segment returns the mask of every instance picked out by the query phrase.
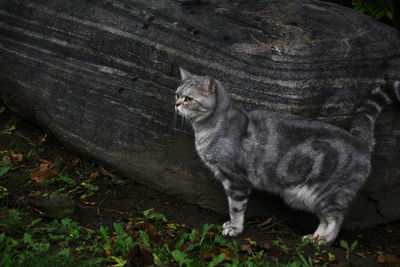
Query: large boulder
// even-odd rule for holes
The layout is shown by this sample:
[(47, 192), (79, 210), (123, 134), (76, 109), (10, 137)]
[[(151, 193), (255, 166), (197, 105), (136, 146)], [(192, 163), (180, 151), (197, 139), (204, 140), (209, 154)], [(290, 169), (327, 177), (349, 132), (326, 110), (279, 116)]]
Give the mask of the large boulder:
[[(301, 115), (330, 122), (347, 129), (355, 106), (366, 93), (386, 79), (400, 78), (399, 36), (397, 31), (355, 11), (333, 4), (310, 0), (229, 1), (223, 0), (174, 1), (122, 0), (104, 1), (0, 0), (0, 95), (5, 103), (21, 116), (36, 122), (50, 131), (64, 144), (105, 162), (128, 177), (158, 189), (220, 212), (227, 213), (225, 196), (222, 189), (195, 154), (192, 131), (174, 116), (174, 92), (179, 82), (178, 67), (183, 66), (193, 73), (213, 75), (226, 85), (236, 103), (246, 109), (258, 108)], [(346, 227), (368, 227), (400, 218), (400, 112), (393, 107), (388, 107), (378, 119), (376, 130), (376, 147), (373, 156), (373, 172), (350, 211), (346, 223)], [(279, 217), (299, 218), (297, 213), (288, 210), (278, 198), (257, 192), (249, 206), (248, 215), (275, 215)]]

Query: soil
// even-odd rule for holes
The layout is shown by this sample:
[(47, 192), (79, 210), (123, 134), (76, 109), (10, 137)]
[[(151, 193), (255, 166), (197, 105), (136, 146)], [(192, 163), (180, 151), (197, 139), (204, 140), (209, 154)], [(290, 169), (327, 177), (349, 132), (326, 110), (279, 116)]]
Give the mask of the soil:
[[(206, 223), (220, 225), (229, 218), (214, 212), (186, 202), (183, 200), (137, 183), (118, 175), (112, 178), (108, 175), (101, 174), (94, 182), (100, 188), (95, 195), (89, 197), (82, 201), (76, 201), (77, 208), (73, 218), (87, 228), (95, 229), (102, 225), (107, 225), (111, 226), (114, 221), (128, 221), (136, 212), (152, 208), (156, 211), (164, 214), (171, 221), (191, 227), (201, 228)], [(353, 241), (358, 240), (358, 245), (350, 258), (355, 266), (400, 266), (399, 261), (391, 263), (385, 262), (386, 258), (378, 255), (391, 255), (397, 260), (400, 256), (400, 221), (365, 230), (342, 231), (336, 241), (328, 248), (322, 248), (328, 250), (336, 256), (336, 265), (341, 266), (340, 262), (345, 262), (345, 253), (338, 240), (346, 240), (350, 245)], [(72, 161), (77, 158), (82, 162), (89, 162), (93, 169), (103, 164), (87, 158), (78, 153), (67, 149), (52, 136), (40, 128), (18, 118), (6, 109), (0, 116), (0, 129), (7, 129), (16, 122), (16, 129), (7, 134), (1, 133), (0, 138), (0, 151), (24, 147), (28, 143), (38, 143), (42, 140), (40, 158), (51, 161), (61, 157), (65, 161)], [(267, 249), (272, 246), (273, 241), (279, 236), (287, 246), (293, 245), (299, 241), (302, 235), (308, 234), (308, 230), (293, 226), (288, 226), (277, 218), (246, 218), (245, 232), (236, 239), (239, 244), (244, 242), (244, 238), (248, 237)], [(9, 191), (11, 196), (27, 196), (32, 191), (25, 186), (7, 181), (5, 185)], [(19, 205), (17, 199), (11, 197), (8, 206)], [(268, 219), (271, 221), (264, 230), (258, 225)], [(118, 173), (111, 170), (106, 169), (112, 173)], [(312, 253), (311, 246), (308, 253)]]

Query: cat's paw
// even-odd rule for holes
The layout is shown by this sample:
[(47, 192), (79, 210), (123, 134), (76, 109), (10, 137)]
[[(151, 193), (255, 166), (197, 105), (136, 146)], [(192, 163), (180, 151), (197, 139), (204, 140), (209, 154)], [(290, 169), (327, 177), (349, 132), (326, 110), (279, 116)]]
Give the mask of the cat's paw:
[(310, 240), (313, 244), (322, 245), (329, 245), (330, 243), (325, 237), (317, 235), (318, 236), (314, 236), (311, 234), (307, 235), (306, 235), (302, 237), (302, 240), (309, 239), (310, 239)]
[(313, 235), (311, 234), (307, 235), (305, 235), (302, 237), (302, 241), (307, 240), (305, 239), (310, 239), (311, 243), (313, 239)]
[(243, 227), (236, 227), (232, 225), (231, 221), (228, 221), (224, 223), (222, 227), (223, 227), (222, 235), (224, 236), (228, 236), (235, 237), (241, 234), (243, 230)]

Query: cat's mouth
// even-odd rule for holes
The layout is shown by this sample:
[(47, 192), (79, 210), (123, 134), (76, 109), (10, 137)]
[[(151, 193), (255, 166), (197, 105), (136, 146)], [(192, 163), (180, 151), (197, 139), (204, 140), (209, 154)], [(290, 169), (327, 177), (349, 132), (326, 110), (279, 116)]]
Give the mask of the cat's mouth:
[(188, 114), (187, 109), (186, 111), (183, 107), (182, 109), (182, 105), (181, 105), (177, 107), (175, 107), (175, 112), (177, 112), (180, 116), (185, 117), (189, 117)]

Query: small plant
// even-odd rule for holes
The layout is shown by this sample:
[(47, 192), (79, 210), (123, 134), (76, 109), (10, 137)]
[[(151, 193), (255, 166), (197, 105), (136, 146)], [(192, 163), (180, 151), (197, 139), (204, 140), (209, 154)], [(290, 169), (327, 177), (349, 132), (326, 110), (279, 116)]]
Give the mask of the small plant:
[(6, 187), (0, 185), (0, 200), (4, 198), (8, 197), (9, 193)]
[(9, 159), (5, 157), (6, 158), (2, 158), (4, 159), (0, 161), (0, 177), (6, 174), (11, 168), (12, 167), (8, 164), (10, 164), (10, 160)]
[(365, 13), (373, 17), (378, 20), (386, 16), (389, 20), (393, 20), (393, 0), (353, 0), (352, 3), (354, 9), (362, 13)]
[(346, 260), (349, 260), (350, 255), (354, 250), (358, 244), (358, 242), (356, 239), (349, 247), (349, 245), (345, 240), (341, 240), (340, 242), (340, 246), (344, 248), (345, 250), (346, 256)]

